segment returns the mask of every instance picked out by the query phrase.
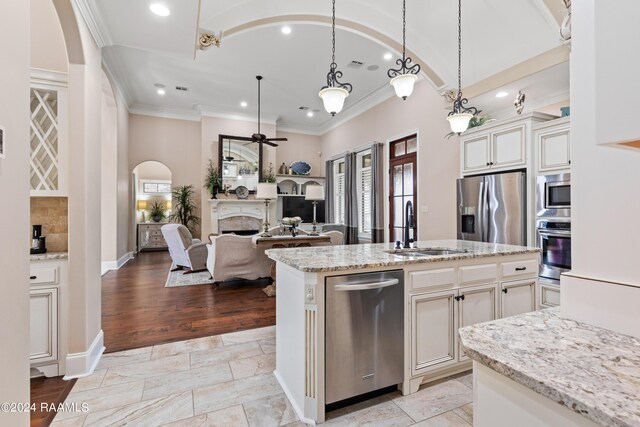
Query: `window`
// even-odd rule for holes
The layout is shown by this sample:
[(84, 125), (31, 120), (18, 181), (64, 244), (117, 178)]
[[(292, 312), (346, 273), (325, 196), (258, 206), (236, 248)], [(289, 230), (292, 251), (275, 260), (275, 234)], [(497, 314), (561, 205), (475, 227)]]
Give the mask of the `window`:
[(345, 224), (345, 170), (346, 166), (344, 160), (337, 160), (333, 162), (334, 180), (334, 215), (333, 222)]
[(359, 206), (358, 207), (358, 230), (360, 238), (371, 239), (372, 202), (372, 179), (371, 156), (371, 150), (366, 150), (359, 153), (357, 157), (357, 186)]
[(145, 180), (141, 180), (141, 193), (146, 194), (171, 194), (171, 181), (159, 181)]

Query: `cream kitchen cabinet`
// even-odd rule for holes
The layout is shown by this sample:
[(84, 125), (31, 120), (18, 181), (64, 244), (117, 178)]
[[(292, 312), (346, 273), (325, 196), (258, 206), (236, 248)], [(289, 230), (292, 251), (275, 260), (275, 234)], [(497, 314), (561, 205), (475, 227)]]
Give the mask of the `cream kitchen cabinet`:
[(30, 363), (32, 376), (44, 375), (50, 377), (66, 374), (67, 339), (66, 304), (68, 285), (68, 270), (66, 254), (56, 253), (48, 253), (39, 255), (32, 255), (30, 266)]
[(501, 282), (501, 317), (508, 317), (536, 310), (536, 291), (537, 280), (532, 278), (523, 280), (506, 282)]
[[(480, 285), (460, 289), (458, 299), (458, 324), (456, 330), (456, 339), (458, 340), (457, 330), (463, 327), (472, 325), (497, 319), (500, 313), (499, 306), (499, 286), (496, 282), (490, 284)], [(458, 361), (465, 361), (469, 359), (460, 348), (460, 344), (458, 341)]]
[(530, 156), (531, 130), (533, 125), (553, 118), (553, 116), (537, 113), (530, 114), (514, 118), (491, 123), (465, 132), (461, 139), (461, 170), (463, 175), (527, 168)]
[(560, 287), (559, 285), (542, 282), (539, 282), (538, 287), (538, 307), (541, 309), (555, 307), (560, 305)]
[(68, 99), (67, 74), (33, 69), (31, 73), (30, 109), (30, 196), (68, 196)]
[(545, 173), (549, 171), (565, 170), (570, 168), (571, 162), (570, 123), (570, 117), (565, 117), (534, 126), (534, 138), (536, 142), (537, 160), (537, 169), (538, 173)]

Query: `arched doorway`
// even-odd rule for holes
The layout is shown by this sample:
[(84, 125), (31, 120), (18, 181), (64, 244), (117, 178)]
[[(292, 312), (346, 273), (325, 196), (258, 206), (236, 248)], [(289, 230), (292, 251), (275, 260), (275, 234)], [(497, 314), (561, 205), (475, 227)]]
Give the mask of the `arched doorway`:
[(147, 250), (159, 250), (166, 249), (162, 239), (150, 240), (153, 234), (158, 234), (160, 225), (167, 222), (171, 211), (172, 172), (163, 162), (151, 160), (142, 162), (132, 169), (132, 205), (133, 209), (132, 216), (134, 234), (136, 251)]

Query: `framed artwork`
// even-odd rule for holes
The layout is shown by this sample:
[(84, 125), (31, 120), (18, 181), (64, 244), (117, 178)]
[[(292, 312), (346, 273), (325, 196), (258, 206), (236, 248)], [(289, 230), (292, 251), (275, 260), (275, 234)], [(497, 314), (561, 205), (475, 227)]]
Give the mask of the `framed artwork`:
[(5, 149), (6, 151), (5, 143), (6, 145), (5, 137), (6, 139), (5, 133), (6, 133), (4, 127), (0, 126), (0, 158), (4, 159), (6, 156)]

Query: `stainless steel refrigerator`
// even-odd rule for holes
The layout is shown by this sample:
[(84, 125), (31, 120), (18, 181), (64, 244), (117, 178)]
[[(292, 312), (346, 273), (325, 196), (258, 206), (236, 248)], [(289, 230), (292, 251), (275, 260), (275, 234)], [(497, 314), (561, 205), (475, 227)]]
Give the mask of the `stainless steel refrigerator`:
[(526, 174), (522, 172), (510, 172), (510, 173), (487, 175), (457, 179), (457, 229), (458, 239), (495, 243), (519, 245), (526, 245)]

